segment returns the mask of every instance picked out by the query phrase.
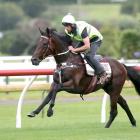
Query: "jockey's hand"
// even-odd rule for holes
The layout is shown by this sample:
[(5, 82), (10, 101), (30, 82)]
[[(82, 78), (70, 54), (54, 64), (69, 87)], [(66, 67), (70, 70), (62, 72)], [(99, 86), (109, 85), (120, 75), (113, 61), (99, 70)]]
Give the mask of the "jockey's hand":
[(68, 47), (70, 51), (75, 52), (75, 48), (72, 47), (74, 46), (70, 46)]

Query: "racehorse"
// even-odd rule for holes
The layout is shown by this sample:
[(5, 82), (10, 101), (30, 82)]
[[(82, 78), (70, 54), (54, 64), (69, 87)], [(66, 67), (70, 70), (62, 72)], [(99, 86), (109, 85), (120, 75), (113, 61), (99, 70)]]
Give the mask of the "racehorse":
[(97, 82), (97, 76), (91, 76), (87, 75), (84, 61), (80, 54), (75, 54), (68, 50), (69, 41), (68, 40), (64, 35), (60, 35), (58, 32), (53, 30), (53, 29), (48, 28), (44, 31), (40, 30), (41, 36), (38, 42), (37, 41), (37, 46), (32, 56), (31, 60), (33, 65), (39, 65), (40, 62), (44, 59), (49, 56), (53, 56), (55, 60), (57, 65), (53, 77), (53, 82), (51, 85), (50, 91), (41, 104), (34, 110), (27, 115), (30, 117), (34, 117), (38, 114), (40, 113), (40, 112), (46, 104), (50, 103), (47, 113), (48, 118), (49, 117), (53, 115), (53, 108), (55, 104), (55, 100), (56, 96), (59, 91), (66, 91), (73, 94), (80, 94), (81, 96), (102, 89), (110, 96), (110, 116), (108, 121), (104, 127), (109, 128), (118, 113), (117, 108), (117, 103), (124, 109), (132, 125), (132, 126), (136, 126), (136, 121), (133, 116), (126, 101), (120, 94), (127, 76), (127, 71), (123, 64), (122, 64), (116, 60), (115, 60), (111, 58), (105, 57), (100, 61), (107, 62), (108, 62), (110, 66), (112, 71), (111, 76), (108, 80), (104, 85), (96, 84)]

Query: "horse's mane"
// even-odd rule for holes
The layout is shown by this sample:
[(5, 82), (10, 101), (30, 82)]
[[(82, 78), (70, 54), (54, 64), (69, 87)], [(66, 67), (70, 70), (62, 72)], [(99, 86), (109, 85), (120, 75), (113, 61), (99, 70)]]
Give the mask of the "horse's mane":
[(71, 45), (72, 40), (70, 39), (72, 38), (68, 37), (65, 33), (58, 33), (56, 29), (55, 28), (51, 28), (49, 29), (50, 31), (52, 36), (53, 36), (58, 39), (58, 41), (62, 42), (63, 44), (63, 45), (67, 46)]
[[(75, 46), (73, 44), (73, 42), (69, 36), (68, 36), (64, 33), (58, 33), (56, 29), (52, 28), (51, 30), (50, 28), (51, 33), (51, 37), (52, 35), (56, 40), (57, 38), (57, 40), (61, 45), (62, 43), (62, 48), (63, 46), (64, 50), (68, 50), (68, 46), (71, 45)], [(79, 59), (81, 61), (82, 61), (83, 64), (84, 62), (80, 54), (75, 54), (71, 53), (72, 57), (74, 57), (75, 59), (75, 57)]]

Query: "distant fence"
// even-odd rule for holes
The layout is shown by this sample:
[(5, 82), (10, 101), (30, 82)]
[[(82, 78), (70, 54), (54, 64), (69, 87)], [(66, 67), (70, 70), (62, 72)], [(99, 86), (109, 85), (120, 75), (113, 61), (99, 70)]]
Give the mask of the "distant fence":
[[(32, 74), (31, 76), (32, 70), (33, 70), (35, 74), (35, 70), (38, 74), (39, 71), (43, 73), (43, 70), (45, 73), (45, 69), (55, 69), (56, 65), (54, 59), (51, 57), (48, 58), (42, 61), (39, 66), (33, 66), (31, 62), (31, 56), (11, 56), (6, 57), (0, 57), (0, 84), (12, 84), (16, 83), (17, 84), (22, 83), (26, 83), (31, 77), (32, 79)], [(46, 81), (50, 83), (52, 82), (52, 74), (51, 76), (49, 75), (40, 74), (37, 79), (36, 81), (41, 81), (39, 82), (45, 81), (46, 83)], [(16, 76), (22, 74), (23, 71), (24, 75), (26, 72), (26, 76)], [(10, 71), (13, 75), (11, 76)], [(29, 70), (30, 68), (30, 72), (29, 74)], [(10, 75), (8, 75), (9, 73)], [(3, 76), (4, 75), (6, 76)]]
[[(27, 84), (17, 84), (19, 85), (15, 84), (10, 84), (6, 85), (0, 85), (0, 92), (3, 93), (19, 92), (21, 92), (24, 88), (26, 85)], [(35, 83), (33, 84), (29, 87), (28, 91), (40, 91), (49, 90), (50, 88), (50, 84), (48, 83)]]

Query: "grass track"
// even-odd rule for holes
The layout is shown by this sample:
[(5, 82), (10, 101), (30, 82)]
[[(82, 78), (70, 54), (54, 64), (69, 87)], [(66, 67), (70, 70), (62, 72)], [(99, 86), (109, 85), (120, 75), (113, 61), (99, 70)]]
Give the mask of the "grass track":
[[(140, 100), (136, 94), (131, 95), (137, 98), (127, 98), (128, 103), (137, 121), (137, 128), (132, 128), (127, 117), (123, 110), (119, 106), (118, 109), (119, 113), (116, 119), (112, 125), (110, 129), (105, 129), (103, 124), (100, 123), (101, 98), (96, 99), (98, 100), (91, 101), (69, 102), (69, 103), (57, 101), (55, 108), (55, 115), (51, 118), (44, 117), (43, 120), (39, 114), (36, 118), (31, 119), (26, 117), (27, 113), (37, 106), (34, 104), (28, 104), (24, 105), (22, 115), (22, 129), (15, 129), (15, 123), (16, 105), (0, 105), (0, 140), (133, 140), (138, 140), (140, 136), (140, 113), (139, 109), (140, 105)], [(125, 96), (127, 96), (125, 92), (128, 91), (135, 93), (133, 89), (127, 89), (123, 91)], [(109, 114), (109, 103), (107, 109), (107, 119)], [(96, 94), (92, 96), (101, 96)], [(67, 96), (63, 97), (67, 99)], [(62, 98), (61, 96), (57, 98)], [(78, 98), (80, 97), (75, 97)]]

